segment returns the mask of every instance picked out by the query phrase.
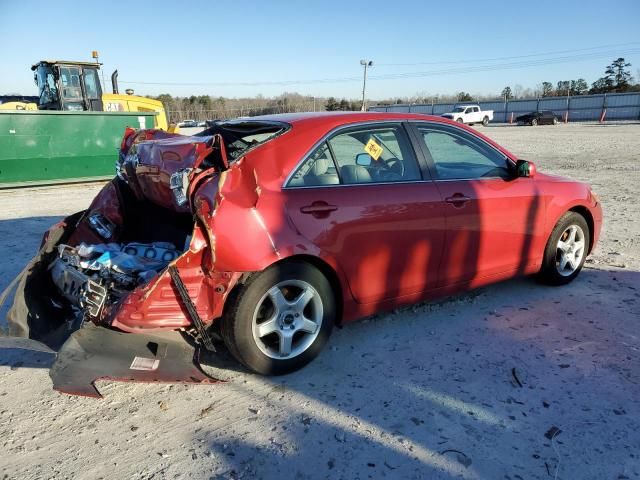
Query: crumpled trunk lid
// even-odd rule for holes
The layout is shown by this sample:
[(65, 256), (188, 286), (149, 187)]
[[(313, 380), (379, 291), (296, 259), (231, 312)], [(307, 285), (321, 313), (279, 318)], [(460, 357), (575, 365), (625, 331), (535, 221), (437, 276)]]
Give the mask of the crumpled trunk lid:
[(211, 174), (222, 171), (226, 166), (223, 144), (218, 136), (209, 136), (195, 137), (172, 134), (158, 130), (143, 130), (137, 131), (128, 129), (124, 136), (116, 169), (118, 177), (127, 183), (138, 199), (144, 198), (157, 205), (180, 212), (191, 211), (188, 199), (195, 186), (192, 180), (206, 170)]

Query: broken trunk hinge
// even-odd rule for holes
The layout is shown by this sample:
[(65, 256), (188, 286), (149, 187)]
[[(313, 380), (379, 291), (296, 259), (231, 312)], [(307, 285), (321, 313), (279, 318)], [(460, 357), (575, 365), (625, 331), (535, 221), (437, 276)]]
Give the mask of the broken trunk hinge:
[(168, 267), (169, 273), (177, 289), (181, 299), (188, 312), (191, 321), (197, 330), (202, 342), (207, 350), (215, 352), (215, 348), (203, 322), (198, 313), (179, 274), (178, 269), (173, 265)]

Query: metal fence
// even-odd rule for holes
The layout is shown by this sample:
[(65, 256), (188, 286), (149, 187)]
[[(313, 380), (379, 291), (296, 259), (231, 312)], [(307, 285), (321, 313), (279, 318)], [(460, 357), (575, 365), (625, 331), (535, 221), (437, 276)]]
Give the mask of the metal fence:
[(436, 103), (428, 104), (404, 104), (371, 106), (368, 111), (386, 112), (419, 113), (434, 115), (439, 115), (449, 112), (458, 105), (473, 104), (479, 104), (482, 110), (494, 110), (493, 122), (497, 123), (515, 121), (516, 116), (535, 111), (549, 110), (569, 121), (640, 120), (640, 91), (631, 93), (620, 93), (589, 95), (556, 97), (544, 97), (536, 99), (483, 101), (477, 102)]
[(186, 119), (192, 119), (198, 121), (221, 119), (219, 120), (241, 117), (248, 117), (261, 115), (315, 111), (319, 108), (323, 109), (323, 106), (313, 102), (279, 105), (267, 105), (257, 106), (249, 105), (230, 108), (207, 109), (187, 108), (179, 110), (167, 110), (168, 123), (177, 123)]

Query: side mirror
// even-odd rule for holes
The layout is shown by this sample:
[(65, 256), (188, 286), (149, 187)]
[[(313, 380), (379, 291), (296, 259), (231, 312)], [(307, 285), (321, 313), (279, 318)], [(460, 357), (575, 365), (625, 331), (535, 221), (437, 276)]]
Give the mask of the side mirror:
[(369, 154), (365, 153), (361, 153), (356, 155), (356, 165), (366, 167), (370, 166), (372, 162), (372, 158)]
[(524, 160), (517, 160), (516, 165), (516, 169), (517, 177), (527, 177), (531, 178), (535, 176), (536, 172), (536, 168), (534, 163)]

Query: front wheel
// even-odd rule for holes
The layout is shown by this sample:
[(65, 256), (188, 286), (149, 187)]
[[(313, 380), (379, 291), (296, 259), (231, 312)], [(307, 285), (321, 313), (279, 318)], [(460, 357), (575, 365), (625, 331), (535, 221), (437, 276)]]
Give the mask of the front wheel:
[(319, 354), (329, 337), (336, 317), (335, 300), (331, 286), (325, 276), (314, 266), (299, 261), (274, 265), (250, 278), (240, 289), (221, 322), (221, 333), (227, 347), (234, 357), (254, 372), (266, 375), (276, 375), (288, 373), (302, 368)]
[(552, 121), (553, 125), (557, 125), (558, 124), (558, 120), (555, 116)]
[(531, 126), (537, 126), (538, 124), (538, 120), (536, 119), (532, 119), (531, 122)]
[(462, 118), (458, 118), (456, 121), (459, 123), (464, 123), (464, 122)]
[(575, 212), (567, 212), (561, 217), (551, 233), (546, 246), (542, 265), (538, 278), (544, 283), (552, 285), (561, 285), (569, 283), (576, 278), (582, 269), (590, 246), (590, 237), (588, 224), (582, 215)]
[(482, 125), (485, 126), (487, 126), (489, 122), (489, 120), (488, 116), (485, 116), (482, 121)]

